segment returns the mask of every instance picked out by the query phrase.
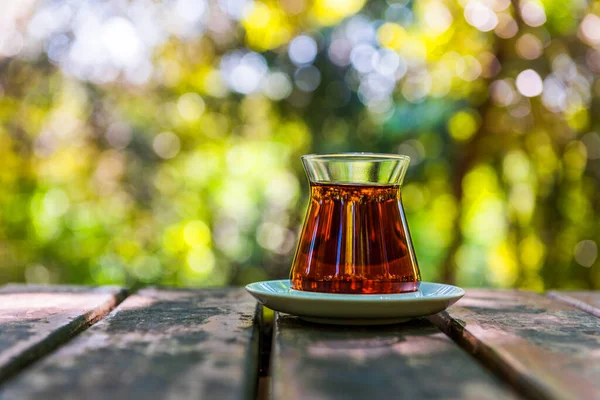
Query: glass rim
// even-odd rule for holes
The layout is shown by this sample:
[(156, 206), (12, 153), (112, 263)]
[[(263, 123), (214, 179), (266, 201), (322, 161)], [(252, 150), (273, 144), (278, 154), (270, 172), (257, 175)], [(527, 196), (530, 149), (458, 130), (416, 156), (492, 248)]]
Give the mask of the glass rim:
[(348, 152), (344, 153), (311, 154), (301, 156), (302, 160), (344, 161), (355, 161), (374, 162), (397, 161), (410, 161), (410, 157), (406, 155), (396, 154), (377, 153), (365, 152)]

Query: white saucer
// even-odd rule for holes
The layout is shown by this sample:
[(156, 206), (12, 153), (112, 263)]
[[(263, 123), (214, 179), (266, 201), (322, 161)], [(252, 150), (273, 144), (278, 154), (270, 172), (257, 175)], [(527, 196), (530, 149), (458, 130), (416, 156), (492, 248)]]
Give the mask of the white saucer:
[(262, 304), (267, 307), (276, 311), (295, 315), (305, 320), (320, 323), (343, 325), (365, 325), (388, 324), (403, 322), (412, 318), (425, 316), (441, 312), (464, 296), (465, 291), (459, 287), (443, 284), (427, 282), (421, 282), (418, 291), (409, 293), (395, 294), (375, 294), (371, 295), (353, 294), (340, 294), (299, 291), (290, 288), (290, 281), (286, 279), (258, 282), (247, 285), (245, 289)]

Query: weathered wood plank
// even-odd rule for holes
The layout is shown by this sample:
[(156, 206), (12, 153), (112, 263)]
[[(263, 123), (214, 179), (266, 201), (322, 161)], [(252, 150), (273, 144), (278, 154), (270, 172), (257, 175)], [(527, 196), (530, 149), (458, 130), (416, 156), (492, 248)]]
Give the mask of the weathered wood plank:
[(93, 287), (22, 285), (6, 285), (0, 289), (0, 381), (4, 380), (35, 360), (45, 355), (103, 317), (122, 300), (125, 294), (124, 290), (114, 287)]
[(253, 397), (256, 383), (258, 352), (257, 328), (253, 323), (257, 303), (242, 289), (190, 290), (144, 289), (126, 300), (105, 318), (59, 350), (7, 383), (0, 393), (2, 399), (40, 398), (81, 399), (197, 399), (201, 398), (234, 399)]
[(510, 388), (499, 381), (444, 334), (425, 319), (414, 320), (403, 324), (369, 327), (347, 327), (310, 324), (293, 317), (278, 315), (274, 329), (274, 343), (271, 367), (274, 399), (345, 399), (511, 399), (517, 396)]
[(571, 305), (598, 317), (600, 317), (600, 292), (565, 291), (552, 291), (547, 294), (553, 298)]
[(536, 293), (513, 291), (468, 290), (466, 296), (447, 313), (441, 313), (429, 318), (436, 325), (529, 397), (543, 399), (600, 399), (600, 319), (560, 302)]

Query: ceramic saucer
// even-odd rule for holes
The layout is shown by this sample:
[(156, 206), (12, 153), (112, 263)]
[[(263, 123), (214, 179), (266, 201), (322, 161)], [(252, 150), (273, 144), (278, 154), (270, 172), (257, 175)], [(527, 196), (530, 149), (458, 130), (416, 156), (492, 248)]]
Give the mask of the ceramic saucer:
[(459, 287), (443, 284), (427, 282), (421, 282), (419, 290), (415, 292), (398, 294), (375, 294), (371, 295), (351, 294), (341, 294), (299, 291), (290, 288), (290, 281), (286, 279), (258, 282), (247, 285), (245, 289), (262, 304), (267, 307), (276, 311), (295, 315), (305, 320), (320, 323), (344, 325), (365, 325), (388, 324), (403, 322), (412, 318), (425, 316), (441, 312), (464, 296), (465, 291)]

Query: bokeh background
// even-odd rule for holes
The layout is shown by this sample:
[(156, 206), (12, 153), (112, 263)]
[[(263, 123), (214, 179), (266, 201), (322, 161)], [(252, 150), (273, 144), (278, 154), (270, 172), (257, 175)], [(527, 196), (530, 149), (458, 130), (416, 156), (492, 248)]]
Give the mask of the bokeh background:
[(600, 229), (600, 1), (564, 0), (223, 0), (22, 0), (0, 2), (0, 282), (72, 283), (142, 285), (219, 286), (287, 276), (308, 197), (308, 186), (298, 157), (309, 152), (375, 151), (407, 154), (413, 159), (402, 193), (423, 279), (472, 286), (519, 287), (537, 290), (552, 288), (600, 288), (598, 249)]

